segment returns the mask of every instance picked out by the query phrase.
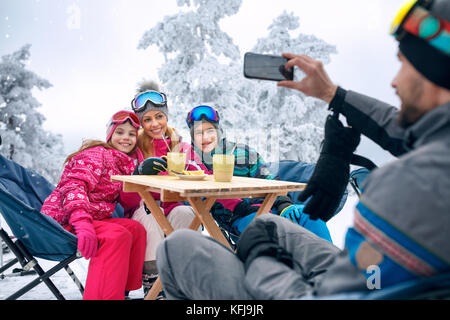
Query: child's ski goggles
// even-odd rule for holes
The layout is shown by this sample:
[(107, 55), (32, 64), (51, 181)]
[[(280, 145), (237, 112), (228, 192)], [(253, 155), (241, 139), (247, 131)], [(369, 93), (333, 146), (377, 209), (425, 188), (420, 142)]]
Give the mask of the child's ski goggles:
[(147, 91), (137, 94), (133, 100), (132, 99), (131, 105), (134, 112), (139, 112), (145, 109), (145, 104), (149, 101), (154, 104), (154, 105), (163, 107), (167, 105), (167, 99), (165, 94), (157, 91), (151, 90), (147, 90)]
[(391, 34), (394, 35), (399, 41), (404, 35), (407, 32), (428, 42), (432, 46), (450, 56), (450, 22), (440, 18), (432, 14), (424, 7), (424, 3), (431, 3), (430, 1), (416, 0), (411, 0), (404, 4), (400, 9), (393, 21), (391, 27)]
[(217, 111), (213, 108), (209, 106), (203, 105), (193, 108), (188, 114), (186, 120), (188, 127), (190, 128), (195, 121), (199, 121), (202, 119), (204, 119), (211, 122), (218, 123), (219, 121), (219, 115)]
[(140, 125), (140, 123), (139, 119), (135, 113), (129, 111), (123, 110), (114, 114), (108, 123), (107, 126), (108, 127), (114, 124), (121, 124), (129, 120), (133, 126), (137, 129), (139, 129)]

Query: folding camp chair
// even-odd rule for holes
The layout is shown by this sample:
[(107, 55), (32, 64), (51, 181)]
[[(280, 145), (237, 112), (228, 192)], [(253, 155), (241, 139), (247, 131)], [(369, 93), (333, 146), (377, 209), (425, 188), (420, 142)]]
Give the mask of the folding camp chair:
[(357, 194), (359, 198), (361, 195), (362, 189), (363, 191), (362, 186), (365, 180), (370, 173), (370, 171), (366, 168), (362, 168), (355, 170), (350, 173), (350, 177), (349, 182), (356, 194)]
[[(39, 276), (22, 288), (5, 299), (11, 300), (18, 298), (42, 282), (44, 282), (57, 299), (64, 300), (63, 296), (51, 280), (50, 277), (61, 269), (65, 269), (83, 295), (84, 289), (81, 283), (68, 265), (75, 260), (81, 257), (77, 250), (77, 238), (51, 218), (39, 212), (44, 201), (54, 188), (46, 179), (33, 171), (24, 168), (0, 155), (0, 212), (8, 225), (15, 238), (11, 237), (0, 225), (0, 237), (16, 257), (0, 268), (0, 274), (19, 262), (25, 272), (34, 269)], [(37, 258), (60, 262), (45, 272), (36, 259)]]

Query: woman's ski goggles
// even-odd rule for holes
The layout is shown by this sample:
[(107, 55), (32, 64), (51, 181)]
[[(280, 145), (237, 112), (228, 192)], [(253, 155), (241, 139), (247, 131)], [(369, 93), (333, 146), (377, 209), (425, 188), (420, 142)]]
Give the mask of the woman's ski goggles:
[(139, 112), (145, 109), (145, 104), (149, 101), (154, 105), (163, 107), (167, 105), (167, 101), (166, 96), (165, 94), (157, 91), (151, 90), (147, 90), (147, 91), (137, 94), (133, 100), (132, 99), (131, 105), (134, 112)]
[(213, 108), (209, 106), (203, 105), (193, 108), (188, 114), (186, 120), (188, 126), (190, 129), (192, 125), (195, 121), (199, 121), (202, 119), (215, 123), (219, 123), (219, 115), (217, 111)]
[(425, 1), (419, 0), (411, 0), (404, 4), (400, 9), (393, 21), (391, 27), (391, 34), (394, 35), (399, 41), (404, 35), (407, 32), (428, 42), (432, 46), (450, 56), (450, 22), (444, 20), (430, 13), (422, 4)]
[(139, 119), (135, 113), (129, 111), (123, 110), (114, 114), (108, 123), (107, 127), (109, 127), (114, 124), (121, 124), (129, 120), (133, 126), (137, 129), (139, 129), (140, 125), (140, 123)]

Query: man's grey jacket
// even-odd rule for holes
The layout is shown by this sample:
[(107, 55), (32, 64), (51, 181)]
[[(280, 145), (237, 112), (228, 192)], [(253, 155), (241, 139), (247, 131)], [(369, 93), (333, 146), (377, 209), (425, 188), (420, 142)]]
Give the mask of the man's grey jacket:
[[(399, 158), (371, 172), (365, 182), (361, 198), (355, 209), (354, 224), (348, 231), (346, 235), (345, 251), (338, 256), (315, 289), (315, 294), (322, 295), (351, 290), (360, 289), (366, 285), (361, 280), (372, 276), (375, 271), (379, 272), (380, 286), (385, 287), (400, 282), (450, 271), (450, 102), (431, 110), (405, 130), (397, 124), (399, 110), (382, 102), (360, 94), (338, 88), (338, 91), (329, 108), (338, 111), (346, 117), (347, 123)], [(356, 269), (365, 277), (355, 276)]]

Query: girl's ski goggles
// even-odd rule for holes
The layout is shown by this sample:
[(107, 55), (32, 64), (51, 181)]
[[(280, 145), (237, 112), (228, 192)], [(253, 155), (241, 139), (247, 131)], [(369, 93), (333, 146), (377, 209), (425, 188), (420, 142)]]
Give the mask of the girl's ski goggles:
[(400, 40), (404, 35), (407, 32), (428, 42), (432, 46), (450, 56), (450, 22), (440, 18), (432, 14), (424, 7), (424, 3), (431, 3), (430, 1), (416, 0), (411, 0), (402, 6), (393, 21), (391, 27), (391, 34)]
[(195, 121), (200, 121), (202, 118), (206, 120), (211, 122), (218, 123), (219, 121), (219, 115), (215, 109), (209, 106), (203, 105), (193, 108), (188, 114), (186, 120), (188, 127), (190, 128)]
[(151, 90), (147, 90), (147, 91), (137, 94), (133, 100), (132, 99), (131, 105), (134, 112), (139, 112), (144, 110), (146, 104), (149, 100), (154, 105), (163, 107), (167, 105), (167, 99), (165, 94), (157, 91)]
[(140, 123), (139, 119), (135, 113), (129, 111), (123, 110), (114, 114), (108, 123), (107, 127), (108, 127), (114, 124), (121, 124), (129, 120), (133, 126), (137, 129), (139, 129), (140, 125)]

